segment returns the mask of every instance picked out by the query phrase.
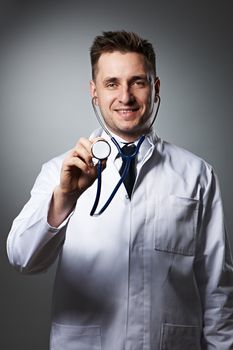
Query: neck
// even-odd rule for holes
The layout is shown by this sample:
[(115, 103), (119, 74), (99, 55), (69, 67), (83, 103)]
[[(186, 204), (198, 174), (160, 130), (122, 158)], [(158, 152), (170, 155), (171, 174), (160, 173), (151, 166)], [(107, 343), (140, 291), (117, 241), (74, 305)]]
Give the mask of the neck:
[(132, 133), (132, 134), (121, 132), (117, 132), (117, 133), (112, 130), (108, 128), (108, 129), (110, 133), (113, 137), (121, 142), (126, 143), (132, 143), (137, 141), (143, 136), (145, 136), (151, 133), (152, 129), (148, 130), (145, 129), (143, 133)]

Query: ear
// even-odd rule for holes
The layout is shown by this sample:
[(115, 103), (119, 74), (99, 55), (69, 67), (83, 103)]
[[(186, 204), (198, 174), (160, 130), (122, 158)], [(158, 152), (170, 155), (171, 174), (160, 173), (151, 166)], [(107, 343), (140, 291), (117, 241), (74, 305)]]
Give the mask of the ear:
[(157, 102), (158, 98), (157, 99), (157, 95), (160, 95), (160, 81), (159, 77), (156, 77), (155, 80), (154, 84), (155, 90), (155, 102)]
[(98, 104), (97, 91), (95, 82), (92, 80), (90, 82), (90, 93), (93, 100), (94, 98), (94, 102), (97, 106)]

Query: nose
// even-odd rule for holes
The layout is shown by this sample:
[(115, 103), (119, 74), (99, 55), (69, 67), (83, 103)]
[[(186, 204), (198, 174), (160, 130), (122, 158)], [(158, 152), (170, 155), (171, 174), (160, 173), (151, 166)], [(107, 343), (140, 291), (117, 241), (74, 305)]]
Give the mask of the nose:
[(135, 99), (135, 98), (129, 86), (125, 85), (127, 86), (122, 86), (119, 92), (119, 94), (118, 98), (119, 102), (125, 105), (126, 105), (134, 103)]

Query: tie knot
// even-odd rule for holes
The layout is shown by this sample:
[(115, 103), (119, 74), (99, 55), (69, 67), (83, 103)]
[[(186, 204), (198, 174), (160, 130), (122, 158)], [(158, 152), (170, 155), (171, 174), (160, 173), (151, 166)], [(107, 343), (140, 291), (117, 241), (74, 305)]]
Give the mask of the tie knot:
[(121, 149), (124, 155), (129, 156), (133, 155), (136, 149), (136, 148), (135, 144), (131, 143), (133, 144), (125, 144)]

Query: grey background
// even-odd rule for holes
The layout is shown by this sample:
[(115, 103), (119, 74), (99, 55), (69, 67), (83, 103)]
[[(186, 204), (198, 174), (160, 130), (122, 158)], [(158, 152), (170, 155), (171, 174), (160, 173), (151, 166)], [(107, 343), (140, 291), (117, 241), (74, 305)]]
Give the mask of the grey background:
[(30, 190), (41, 167), (42, 163), (72, 147), (80, 136), (88, 136), (91, 130), (97, 126), (90, 102), (89, 91), (90, 68), (88, 51), (94, 37), (103, 30), (123, 29), (136, 31), (153, 43), (157, 52), (157, 61), (158, 73), (161, 79), (161, 106), (156, 125), (157, 132), (163, 138), (186, 148), (202, 157), (212, 164), (218, 173), (223, 197), (226, 221), (230, 237), (233, 245), (232, 184), (232, 83), (233, 59), (232, 36), (232, 16), (231, 1), (224, 0), (216, 4), (212, 1), (140, 1), (105, 1), (90, 2), (66, 1), (62, 2), (16, 1), (1, 1), (0, 16), (0, 117), (1, 194), (0, 279), (0, 349), (44, 350), (48, 348), (51, 299), (55, 265), (45, 274), (33, 276), (21, 276), (8, 264), (5, 248), (6, 238), (13, 220), (29, 197)]

